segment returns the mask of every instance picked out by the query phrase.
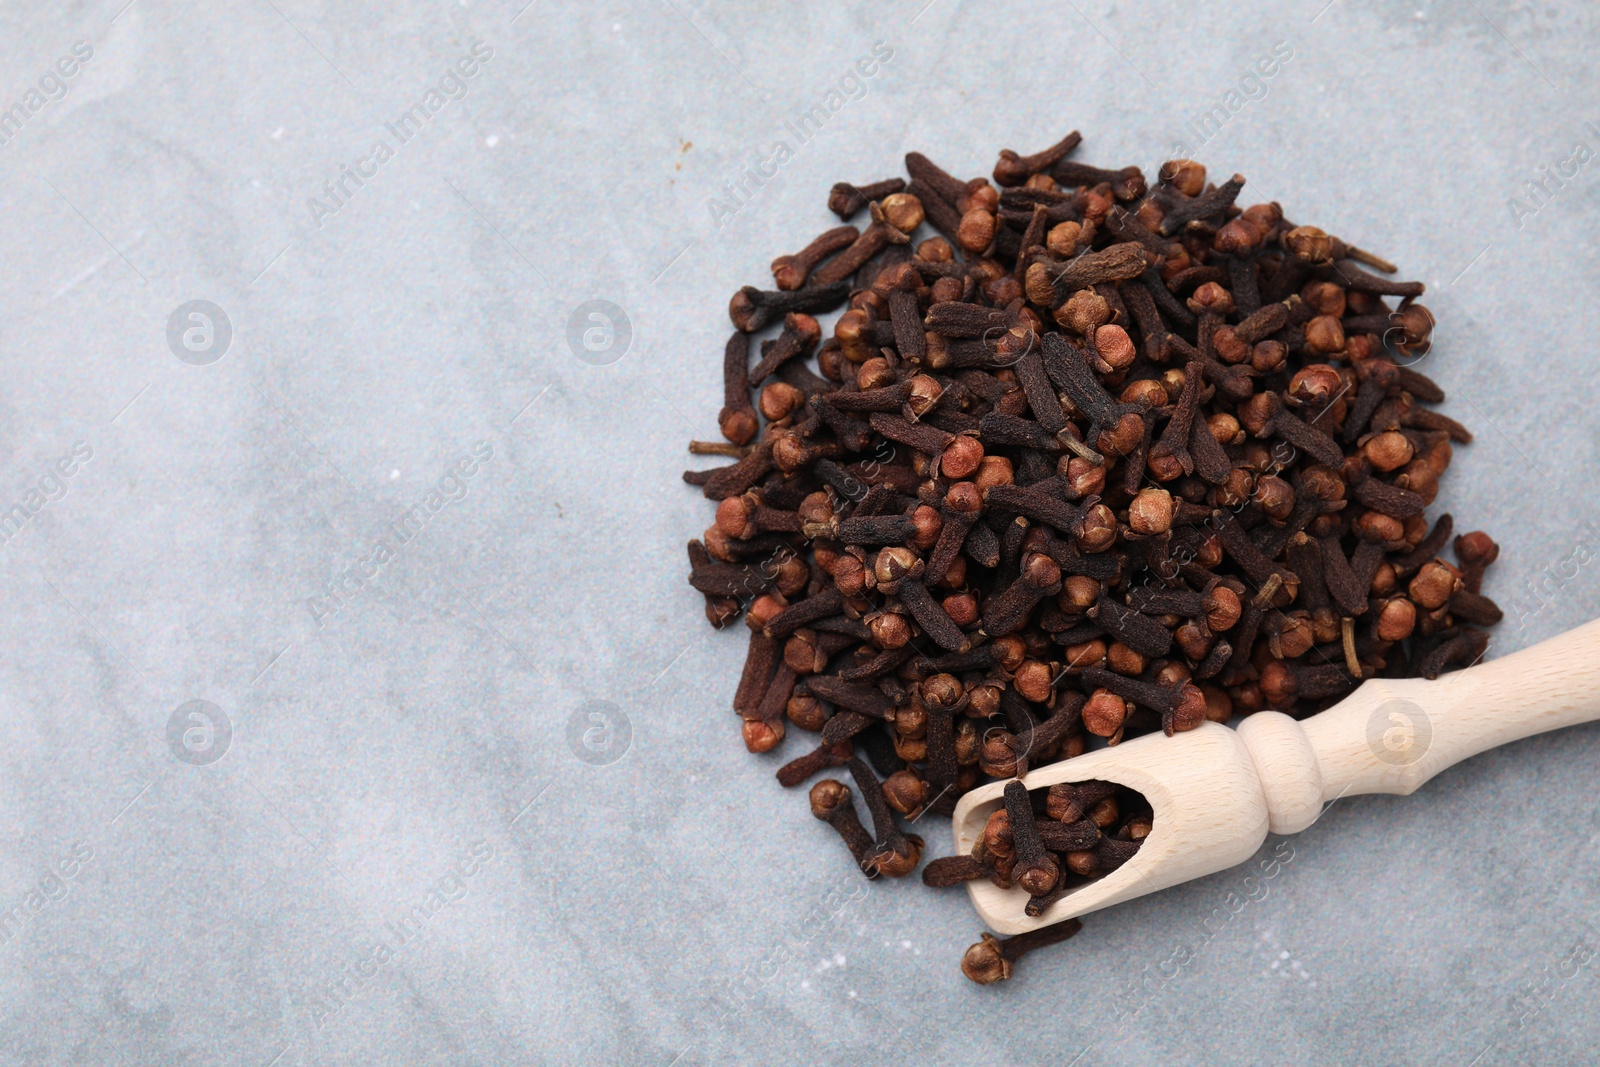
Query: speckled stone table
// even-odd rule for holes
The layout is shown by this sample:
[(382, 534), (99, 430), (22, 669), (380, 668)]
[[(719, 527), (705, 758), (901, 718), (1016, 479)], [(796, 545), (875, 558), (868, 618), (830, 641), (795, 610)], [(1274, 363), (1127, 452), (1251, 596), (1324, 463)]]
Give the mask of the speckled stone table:
[[(825, 226), (828, 185), (895, 173), (913, 148), (964, 174), (1077, 126), (1084, 160), (1147, 165), (1184, 153), (1251, 180), (1246, 193), (1382, 252), (1425, 283), (1440, 326), (1428, 366), (1478, 440), (1458, 453), (1437, 506), (1505, 543), (1487, 591), (1509, 608), (1492, 652), (1504, 654), (1600, 614), (1595, 230), (1600, 215), (1594, 8), (1579, 3), (1399, 2), (962, 4), (952, 0), (782, 6), (659, 0), (618, 3), (66, 0), (2, 14), (0, 342), (0, 604), (0, 1064), (970, 1064), (1569, 1064), (1594, 1060), (1600, 813), (1596, 726), (1510, 745), (1442, 774), (1414, 796), (1344, 799), (1303, 835), (1265, 845), (1277, 876), (1252, 884), (1235, 870), (1095, 916), (1072, 944), (1031, 957), (1007, 986), (975, 988), (955, 966), (979, 928), (963, 894), (859, 880), (823, 827), (743, 749), (728, 705), (744, 650), (740, 633), (711, 633), (684, 578), (683, 543), (707, 525), (708, 505), (679, 481), (686, 439), (714, 435), (727, 295)], [(934, 855), (950, 849), (943, 823), (925, 830)]]

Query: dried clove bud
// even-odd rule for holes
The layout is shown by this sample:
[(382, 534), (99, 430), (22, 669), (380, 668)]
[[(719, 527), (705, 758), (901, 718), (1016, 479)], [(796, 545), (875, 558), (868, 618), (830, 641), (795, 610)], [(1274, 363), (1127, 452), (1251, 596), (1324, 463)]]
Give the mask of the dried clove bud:
[(961, 964), (963, 974), (980, 985), (1010, 979), (1017, 960), (1030, 951), (1066, 940), (1082, 929), (1082, 923), (1075, 918), (1070, 920), (1004, 939), (999, 939), (986, 932), (982, 933), (982, 940), (967, 949)]

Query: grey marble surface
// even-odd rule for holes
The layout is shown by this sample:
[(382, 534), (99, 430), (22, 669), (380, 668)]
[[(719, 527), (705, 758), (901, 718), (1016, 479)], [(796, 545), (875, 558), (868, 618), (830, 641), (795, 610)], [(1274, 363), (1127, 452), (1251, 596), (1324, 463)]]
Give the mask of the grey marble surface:
[[(1427, 363), (1479, 440), (1459, 450), (1438, 505), (1506, 544), (1487, 590), (1512, 609), (1493, 650), (1500, 655), (1600, 615), (1600, 507), (1594, 498), (1597, 164), (1520, 210), (1525, 184), (1600, 141), (1593, 52), (1600, 15), (1583, 3), (1295, 1), (1290, 3), (712, 5), (701, 0), (400, 2), (63, 0), (2, 13), (1, 154), (0, 504), (25, 512), (0, 550), (0, 1064), (967, 1064), (1567, 1064), (1595, 1059), (1600, 845), (1596, 726), (1517, 743), (1442, 774), (1414, 796), (1347, 798), (1281, 849), (1277, 876), (1254, 891), (1233, 871), (1095, 916), (1072, 944), (1029, 959), (1009, 986), (974, 988), (955, 965), (980, 928), (962, 893), (859, 881), (824, 828), (741, 747), (728, 705), (744, 650), (740, 633), (712, 634), (684, 577), (683, 542), (708, 524), (708, 504), (678, 481), (686, 439), (714, 435), (727, 295), (824, 226), (828, 184), (895, 173), (911, 148), (968, 174), (1075, 125), (1093, 162), (1155, 164), (1179, 146), (1291, 212), (1384, 253), (1428, 283), (1441, 339)], [(787, 135), (782, 124), (843, 85), (846, 102), (742, 207), (709, 203)], [(893, 53), (868, 79), (845, 80), (879, 40)], [(1249, 78), (1278, 42), (1293, 53), (1269, 81)], [(626, 332), (586, 318), (595, 299), (621, 308)], [(1241, 94), (1204, 141), (1189, 124)], [(943, 824), (927, 831), (934, 854), (951, 849)], [(330, 197), (346, 166), (369, 175)], [(416, 103), (419, 128), (390, 129)]]

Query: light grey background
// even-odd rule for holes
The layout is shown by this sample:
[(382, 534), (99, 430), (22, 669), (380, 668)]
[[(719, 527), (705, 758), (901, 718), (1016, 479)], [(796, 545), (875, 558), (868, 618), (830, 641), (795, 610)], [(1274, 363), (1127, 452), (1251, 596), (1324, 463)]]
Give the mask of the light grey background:
[[(1600, 549), (1594, 362), (1598, 164), (1591, 163), (1518, 228), (1508, 201), (1581, 142), (1599, 150), (1592, 5), (1481, 0), (1219, 4), (709, 4), (699, 0), (416, 2), (62, 0), (0, 15), (0, 102), (17, 102), (81, 39), (94, 56), (1, 150), (0, 504), (22, 503), (78, 441), (94, 454), (0, 552), (0, 906), (27, 919), (0, 947), (0, 1062), (7, 1064), (361, 1064), (1572, 1063), (1592, 1061), (1600, 1022), (1591, 954), (1600, 944), (1596, 726), (1514, 744), (1442, 775), (1411, 798), (1348, 798), (1302, 835), (1266, 895), (1203, 935), (1200, 922), (1244, 883), (1236, 871), (1091, 917), (1075, 942), (1027, 959), (1010, 985), (978, 989), (956, 967), (980, 928), (962, 892), (859, 880), (829, 832), (770, 773), (808, 739), (761, 759), (744, 752), (730, 705), (744, 633), (712, 633), (685, 578), (684, 542), (709, 524), (710, 506), (678, 480), (687, 438), (714, 436), (727, 295), (825, 227), (828, 185), (894, 174), (911, 148), (962, 174), (987, 173), (1000, 146), (1032, 151), (1077, 126), (1086, 161), (1155, 164), (1182, 141), (1218, 174), (1245, 173), (1247, 193), (1386, 255), (1428, 283), (1440, 340), (1425, 364), (1480, 439), (1460, 449), (1437, 506), (1506, 545), (1486, 590), (1514, 610), (1495, 638), (1499, 655), (1600, 615), (1600, 568), (1573, 548)], [(894, 56), (720, 231), (707, 204), (880, 39)], [(235, 335), (211, 366), (180, 362), (165, 341), (169, 314), (195, 298), (222, 306)], [(221, 707), (234, 731), (221, 760), (194, 767), (168, 747), (168, 717), (196, 698)], [(384, 130), (480, 40), (493, 59), (405, 145)], [(624, 309), (632, 341), (593, 366), (568, 345), (569, 315), (593, 298)], [(1294, 58), (1206, 144), (1186, 130), (1282, 40)], [(494, 457), (404, 546), (389, 527), (482, 441)], [(397, 154), (318, 227), (306, 202), (382, 138)], [(310, 602), (383, 541), (394, 556), (334, 614)], [(455, 898), (380, 967), (372, 947), (440, 885)], [(591, 700), (612, 705), (590, 742), (616, 763), (580, 762), (566, 737)], [(367, 971), (336, 1013), (326, 987)], [(922, 828), (935, 855), (951, 849), (943, 822)]]

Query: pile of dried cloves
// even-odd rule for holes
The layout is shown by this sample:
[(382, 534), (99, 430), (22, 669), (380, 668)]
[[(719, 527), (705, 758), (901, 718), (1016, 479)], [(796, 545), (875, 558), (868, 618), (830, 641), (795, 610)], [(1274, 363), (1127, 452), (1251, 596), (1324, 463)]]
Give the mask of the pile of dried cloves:
[[(1481, 531), (1454, 537), (1450, 515), (1424, 516), (1465, 428), (1427, 406), (1445, 397), (1414, 365), (1429, 350), (1434, 322), (1417, 283), (1390, 280), (1394, 266), (1317, 228), (1292, 224), (1276, 202), (1238, 208), (1242, 176), (1214, 185), (1194, 160), (1165, 162), (1152, 186), (1137, 167), (1106, 171), (1069, 160), (1077, 133), (1030, 157), (1003, 150), (990, 179), (957, 180), (917, 152), (905, 157), (910, 179), (833, 187), (828, 206), (847, 222), (772, 264), (775, 289), (742, 288), (731, 300), (720, 442), (692, 442), (691, 452), (732, 457), (735, 463), (684, 475), (718, 503), (714, 525), (689, 546), (691, 581), (716, 628), (745, 615), (750, 652), (733, 701), (750, 752), (772, 751), (791, 727), (820, 734), (818, 746), (777, 770), (786, 787), (847, 766), (874, 823), (868, 835), (842, 782), (827, 778), (811, 788), (812, 813), (837, 828), (867, 876), (911, 874), (923, 844), (895, 821), (951, 811), (958, 797), (982, 782), (1159, 729), (1169, 734), (1271, 707), (1301, 718), (1335, 702), (1368, 677), (1433, 676), (1481, 657), (1499, 610), (1479, 589), (1499, 547)], [(1078, 783), (1048, 802), (1077, 805), (1074, 820), (1038, 819), (1055, 844), (1020, 826), (1010, 790), (977, 855), (933, 861), (924, 876), (931, 885), (982, 877), (1025, 887), (1037, 905), (1124, 862), (1150, 828), (1149, 807), (1107, 784)], [(974, 944), (962, 968), (977, 981), (1007, 977), (1015, 954), (1076, 930), (1070, 922), (1041, 937)], [(842, 308), (828, 335), (813, 315)]]

